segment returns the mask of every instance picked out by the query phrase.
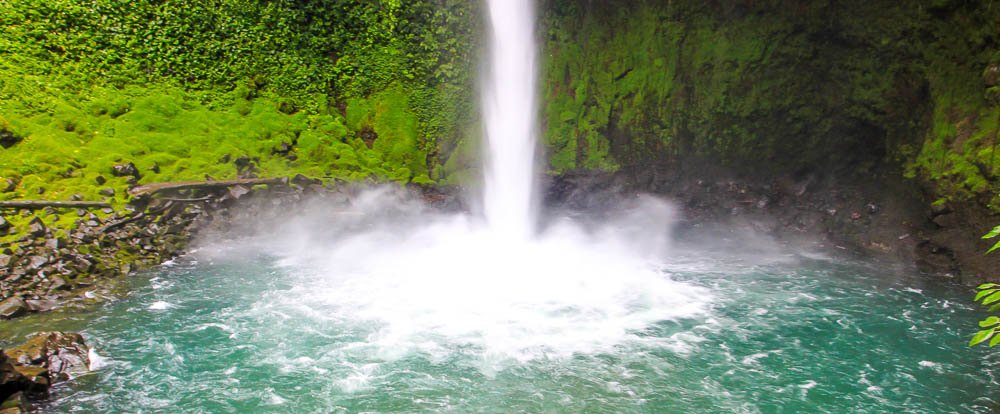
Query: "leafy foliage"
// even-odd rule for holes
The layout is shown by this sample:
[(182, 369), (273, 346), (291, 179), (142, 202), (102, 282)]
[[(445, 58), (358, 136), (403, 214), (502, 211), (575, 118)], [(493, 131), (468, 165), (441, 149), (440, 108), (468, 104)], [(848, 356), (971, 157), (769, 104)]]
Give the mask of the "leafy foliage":
[[(480, 19), (477, 3), (457, 0), (374, 0), (267, 1), (217, 0), (181, 4), (154, 0), (121, 1), (21, 0), (0, 2), (0, 134), (17, 138), (18, 143), (0, 150), (0, 180), (16, 180), (17, 188), (0, 199), (23, 198), (67, 199), (76, 193), (90, 199), (106, 198), (97, 192), (108, 185), (120, 189), (112, 203), (122, 203), (125, 178), (110, 176), (111, 165), (133, 161), (141, 170), (141, 182), (235, 177), (234, 159), (251, 158), (259, 175), (306, 175), (341, 179), (429, 183), (448, 179), (445, 164), (473, 118), (475, 40)], [(67, 227), (76, 219), (71, 214), (44, 217), (54, 227)], [(7, 217), (19, 229), (20, 217)], [(98, 176), (109, 181), (98, 187)], [(361, 122), (348, 122), (353, 113)]]

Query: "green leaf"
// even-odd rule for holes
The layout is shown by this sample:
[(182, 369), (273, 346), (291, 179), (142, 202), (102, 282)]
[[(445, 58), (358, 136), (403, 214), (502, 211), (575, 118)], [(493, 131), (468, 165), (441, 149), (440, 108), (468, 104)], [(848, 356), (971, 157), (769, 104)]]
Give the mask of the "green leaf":
[(988, 305), (997, 301), (1000, 300), (1000, 292), (996, 292), (983, 299), (982, 304), (984, 305)]
[(999, 318), (995, 316), (990, 316), (985, 319), (979, 322), (979, 326), (983, 328), (986, 328), (997, 324), (1000, 323), (1000, 318)]
[(987, 289), (981, 291), (977, 293), (974, 299), (975, 302), (977, 302), (984, 297), (991, 294), (996, 292), (1000, 289)]
[(1000, 303), (998, 303), (991, 306), (988, 311), (991, 312), (995, 312), (1000, 311)]
[(1000, 248), (1000, 241), (999, 241), (995, 244), (986, 252), (987, 254), (996, 250), (999, 248)]
[(974, 346), (984, 341), (989, 338), (995, 333), (995, 329), (987, 329), (978, 331), (970, 341), (968, 346)]
[(987, 239), (997, 237), (1000, 233), (1000, 225), (998, 225), (991, 230), (986, 234), (982, 236), (982, 239)]
[(985, 283), (978, 286), (977, 289), (981, 290), (984, 289), (988, 289), (1000, 286), (1000, 284), (994, 283)]
[(997, 346), (995, 345), (1000, 344), (1000, 335), (994, 335), (991, 339), (989, 343), (989, 346), (992, 347)]

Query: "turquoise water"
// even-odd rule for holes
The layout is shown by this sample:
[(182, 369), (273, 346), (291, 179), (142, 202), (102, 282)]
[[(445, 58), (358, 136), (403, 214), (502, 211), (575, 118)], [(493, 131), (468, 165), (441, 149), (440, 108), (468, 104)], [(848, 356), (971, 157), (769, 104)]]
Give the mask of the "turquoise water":
[[(711, 293), (703, 310), (655, 321), (599, 346), (588, 347), (528, 341), (514, 353), (491, 341), (510, 342), (516, 335), (476, 341), (461, 340), (446, 326), (424, 325), (413, 335), (388, 341), (384, 335), (389, 323), (368, 312), (364, 317), (315, 298), (328, 296), (323, 280), (280, 257), (246, 254), (193, 256), (134, 279), (130, 296), (76, 320), (103, 359), (95, 372), (56, 389), (53, 402), (44, 409), (53, 413), (134, 412), (224, 413), (229, 412), (537, 412), (760, 413), (991, 412), (998, 383), (985, 369), (998, 360), (986, 350), (965, 347), (979, 314), (969, 306), (968, 290), (894, 274), (874, 265), (779, 253), (767, 258), (719, 260), (717, 253), (693, 251), (674, 255), (659, 268), (661, 277)], [(585, 321), (592, 331), (601, 314)]]

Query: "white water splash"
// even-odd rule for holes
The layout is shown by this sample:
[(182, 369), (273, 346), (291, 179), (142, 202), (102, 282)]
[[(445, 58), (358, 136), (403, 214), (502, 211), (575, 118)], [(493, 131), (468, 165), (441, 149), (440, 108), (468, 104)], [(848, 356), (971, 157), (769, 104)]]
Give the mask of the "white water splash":
[[(274, 336), (281, 337), (285, 329), (300, 329), (332, 322), (344, 331), (363, 332), (352, 342), (345, 342), (333, 353), (363, 354), (362, 360), (394, 360), (416, 353), (441, 361), (456, 353), (476, 356), (477, 368), (488, 374), (501, 370), (510, 361), (570, 357), (575, 354), (604, 352), (626, 343), (639, 343), (657, 334), (658, 323), (705, 314), (710, 297), (705, 289), (677, 282), (660, 270), (674, 216), (671, 205), (648, 195), (622, 201), (616, 216), (598, 225), (561, 220), (536, 233), (534, 170), (536, 128), (534, 6), (532, 0), (489, 0), (490, 53), (482, 90), (486, 141), (483, 211), (486, 226), (473, 215), (436, 213), (402, 191), (383, 187), (364, 192), (333, 215), (326, 205), (281, 221), (271, 230), (262, 230), (260, 243), (249, 250), (274, 252), (293, 279), (288, 290), (276, 290), (254, 306), (257, 318), (273, 319)], [(376, 371), (357, 371), (340, 385), (346, 390), (362, 389)], [(701, 338), (675, 336), (663, 347), (685, 351)]]

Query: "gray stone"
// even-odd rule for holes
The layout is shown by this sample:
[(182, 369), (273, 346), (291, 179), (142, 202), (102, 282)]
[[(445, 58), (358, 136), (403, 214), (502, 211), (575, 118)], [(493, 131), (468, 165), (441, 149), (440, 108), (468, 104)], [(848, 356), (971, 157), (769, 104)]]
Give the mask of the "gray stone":
[(28, 311), (26, 303), (20, 298), (16, 296), (14, 296), (0, 302), (0, 318), (5, 319), (11, 319), (24, 314)]
[(2, 216), (0, 216), (0, 234), (1, 234), (7, 231), (11, 226), (9, 222)]
[(29, 264), (28, 268), (31, 270), (36, 270), (41, 268), (50, 261), (46, 256), (31, 256), (29, 259)]
[(115, 191), (114, 188), (107, 187), (100, 190), (99, 189), (99, 194), (103, 196), (109, 197), (113, 197), (115, 195)]
[(57, 307), (59, 303), (55, 300), (49, 299), (39, 299), (37, 300), (26, 300), (25, 302), (28, 308), (33, 312), (46, 312), (51, 310)]
[(17, 186), (17, 181), (16, 181), (12, 179), (7, 179), (4, 184), (2, 188), (0, 188), (0, 192), (7, 193), (11, 192), (15, 190)]
[(250, 190), (243, 186), (237, 185), (229, 188), (228, 192), (230, 196), (234, 199), (238, 199), (250, 192)]
[(5, 268), (9, 267), (13, 259), (11, 255), (4, 254), (0, 254), (0, 268)]
[(45, 235), (47, 229), (46, 228), (43, 221), (39, 217), (34, 217), (29, 223), (29, 229), (28, 234), (34, 237), (41, 237)]
[(68, 283), (61, 277), (57, 276), (53, 276), (49, 278), (51, 282), (49, 289), (53, 291), (60, 290), (64, 290), (69, 288)]

